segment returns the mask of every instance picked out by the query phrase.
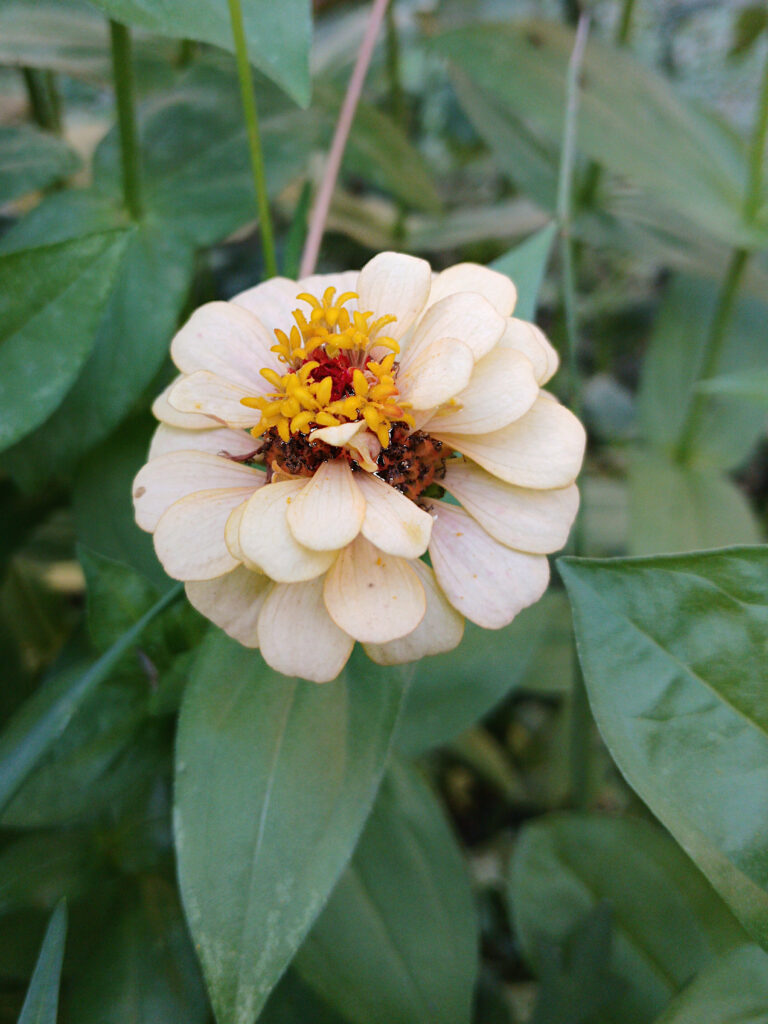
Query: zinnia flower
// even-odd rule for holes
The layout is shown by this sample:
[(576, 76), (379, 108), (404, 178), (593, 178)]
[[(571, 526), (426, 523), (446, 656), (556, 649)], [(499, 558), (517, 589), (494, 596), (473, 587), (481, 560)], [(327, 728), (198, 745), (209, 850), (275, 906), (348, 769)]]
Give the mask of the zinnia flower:
[(467, 263), (433, 275), (428, 262), (405, 255), (382, 252), (358, 272), (316, 275), (300, 281), (273, 278), (225, 302), (212, 302), (198, 309), (172, 340), (171, 355), (181, 374), (157, 400), (152, 410), (161, 422), (133, 489), (137, 523), (153, 534), (157, 555), (170, 576), (185, 581), (190, 603), (239, 642), (260, 649), (266, 662), (282, 673), (319, 681), (331, 680), (343, 669), (356, 639), (378, 664), (398, 663), (453, 649), (462, 637), (464, 618), (495, 630), (543, 595), (550, 577), (546, 554), (563, 547), (578, 507), (577, 477), (586, 439), (580, 422), (541, 387), (558, 367), (557, 355), (538, 327), (511, 317), (517, 293), (507, 276)]

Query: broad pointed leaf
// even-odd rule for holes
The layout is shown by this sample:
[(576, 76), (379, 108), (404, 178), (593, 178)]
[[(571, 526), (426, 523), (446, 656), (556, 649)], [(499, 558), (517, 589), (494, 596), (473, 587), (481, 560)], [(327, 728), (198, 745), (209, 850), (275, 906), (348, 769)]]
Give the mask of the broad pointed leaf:
[(60, 902), (51, 918), (19, 1019), (18, 1024), (57, 1024), (59, 989), (67, 926), (66, 904)]

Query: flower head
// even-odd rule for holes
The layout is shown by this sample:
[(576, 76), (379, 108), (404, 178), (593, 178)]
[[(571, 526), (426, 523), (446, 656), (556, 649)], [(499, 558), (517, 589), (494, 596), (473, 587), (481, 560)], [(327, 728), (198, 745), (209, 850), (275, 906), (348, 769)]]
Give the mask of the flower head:
[(434, 274), (423, 259), (382, 252), (358, 272), (314, 276), (297, 282), (275, 277), (225, 302), (212, 302), (198, 309), (173, 340), (171, 354), (181, 373), (152, 407), (160, 422), (148, 458), (133, 484), (137, 523), (154, 534), (156, 552), (169, 575), (185, 581), (190, 603), (236, 639), (261, 650), (266, 661), (279, 671), (323, 682), (339, 674), (357, 639), (376, 662), (390, 665), (449, 650), (460, 642), (465, 617), (485, 628), (500, 628), (544, 593), (549, 575), (546, 554), (563, 547), (578, 507), (577, 477), (586, 439), (579, 421), (541, 387), (557, 369), (557, 355), (537, 327), (512, 317), (516, 291), (508, 277), (469, 263)]

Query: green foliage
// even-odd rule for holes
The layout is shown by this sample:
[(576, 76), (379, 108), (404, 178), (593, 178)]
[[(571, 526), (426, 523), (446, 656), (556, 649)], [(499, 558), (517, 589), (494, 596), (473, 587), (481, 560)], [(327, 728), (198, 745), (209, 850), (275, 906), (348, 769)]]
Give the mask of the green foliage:
[(27, 126), (0, 127), (0, 203), (4, 204), (13, 199), (39, 188), (43, 188), (72, 174), (79, 167), (79, 160), (70, 148), (53, 136), (45, 134)]
[(766, 986), (768, 958), (763, 950), (754, 946), (745, 946), (727, 955), (700, 974), (657, 1020), (656, 1024), (760, 1024), (768, 1011), (768, 990)]
[(19, 1020), (19, 1024), (56, 1024), (59, 998), (59, 988), (67, 925), (66, 905), (62, 902), (56, 909), (49, 924)]

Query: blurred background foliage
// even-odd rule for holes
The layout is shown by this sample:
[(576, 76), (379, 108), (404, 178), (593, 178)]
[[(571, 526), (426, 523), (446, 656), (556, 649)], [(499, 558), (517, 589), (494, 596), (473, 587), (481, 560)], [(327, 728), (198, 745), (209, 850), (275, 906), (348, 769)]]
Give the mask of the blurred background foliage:
[[(48, 1021), (64, 942), (64, 899), (69, 907), (60, 1019), (75, 1024), (207, 1023), (212, 1016), (178, 899), (171, 825), (173, 742), (182, 691), (218, 639), (183, 601), (156, 610), (171, 585), (132, 518), (129, 482), (144, 460), (153, 425), (148, 406), (172, 375), (167, 346), (175, 328), (198, 304), (237, 293), (264, 275), (244, 124), (226, 20), (216, 4), (122, 0), (5, 0), (0, 7), (0, 586), (0, 716), (0, 1022), (17, 1021), (37, 962), (24, 1020)], [(638, 1024), (692, 1020), (716, 997), (768, 999), (765, 966), (730, 911), (621, 778), (595, 732), (590, 733), (589, 816), (573, 812), (570, 741), (574, 659), (569, 601), (557, 579), (543, 601), (496, 635), (469, 626), (460, 650), (419, 664), (396, 737), (396, 758), (350, 865), (261, 1018), (271, 1024), (427, 1024)], [(768, 42), (765, 5), (717, 0), (597, 0), (581, 80), (574, 210), (580, 392), (590, 441), (582, 488), (581, 555), (659, 554), (762, 541), (768, 520), (768, 208), (763, 185), (747, 218), (743, 199), (754, 163), (749, 144)], [(359, 267), (378, 249), (400, 249), (427, 257), (437, 269), (466, 259), (496, 265), (519, 281), (522, 315), (536, 318), (563, 354), (567, 348), (554, 223), (567, 65), (580, 5), (568, 0), (393, 0), (370, 72), (334, 198), (319, 270)], [(316, 0), (310, 58), (310, 8), (300, 0), (245, 8), (282, 269), (295, 275), (310, 198), (365, 25), (366, 5)], [(131, 23), (141, 151), (141, 217), (124, 209), (108, 16)], [(737, 278), (716, 362), (707, 364), (727, 273)], [(575, 386), (564, 367), (552, 390), (569, 401)]]

